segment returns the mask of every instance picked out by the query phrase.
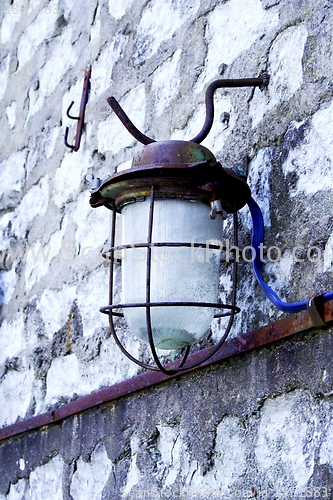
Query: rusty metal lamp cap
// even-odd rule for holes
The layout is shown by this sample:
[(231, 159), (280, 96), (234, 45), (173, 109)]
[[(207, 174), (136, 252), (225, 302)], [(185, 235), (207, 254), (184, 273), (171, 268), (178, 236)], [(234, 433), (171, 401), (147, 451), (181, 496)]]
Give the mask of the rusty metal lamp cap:
[(215, 163), (216, 159), (212, 152), (207, 148), (199, 144), (190, 141), (176, 140), (167, 140), (165, 141), (160, 141), (148, 144), (134, 157), (132, 167), (151, 165), (188, 164), (207, 162)]
[(120, 212), (123, 205), (150, 196), (151, 184), (155, 185), (155, 199), (168, 198), (177, 198), (187, 200), (201, 199), (205, 204), (217, 200), (221, 200), (223, 209), (228, 213), (232, 213), (235, 203), (238, 210), (246, 204), (250, 197), (250, 190), (244, 178), (231, 169), (224, 169), (211, 152), (203, 146), (189, 141), (161, 141), (146, 145), (136, 156), (133, 160), (132, 168), (114, 174), (92, 190), (90, 203), (93, 208), (103, 205), (110, 209), (114, 207)]

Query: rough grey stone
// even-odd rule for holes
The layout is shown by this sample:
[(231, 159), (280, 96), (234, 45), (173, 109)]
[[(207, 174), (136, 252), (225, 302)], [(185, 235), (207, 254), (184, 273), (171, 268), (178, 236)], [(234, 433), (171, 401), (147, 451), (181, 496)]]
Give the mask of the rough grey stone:
[[(135, 1), (75, 2), (59, 0), (56, 13), (0, 14), (0, 150), (2, 193), (0, 197), (1, 264), (1, 309), (0, 338), (2, 350), (0, 373), (1, 423), (34, 416), (143, 371), (124, 360), (109, 337), (107, 321), (97, 310), (107, 302), (108, 270), (98, 257), (109, 233), (110, 213), (104, 208), (90, 210), (86, 173), (101, 178), (127, 165), (140, 147), (130, 137), (105, 101), (111, 95), (131, 106), (125, 110), (141, 131), (157, 139), (195, 137), (204, 122), (204, 94), (208, 83), (219, 76), (220, 66), (225, 63), (223, 78), (242, 78), (271, 73), (269, 89), (219, 89), (215, 99), (215, 115), (231, 114), (227, 130), (216, 119), (206, 143), (224, 167), (242, 167), (248, 174), (252, 192), (265, 213), (265, 246), (279, 246), (282, 262), (265, 262), (264, 271), (267, 281), (285, 301), (304, 300), (314, 293), (332, 290), (333, 226), (330, 173), (333, 156), (330, 137), (332, 96), (332, 7), (330, 1), (294, 0)], [(328, 498), (332, 489), (331, 422), (333, 375), (330, 353), (331, 330), (307, 332), (73, 416), (62, 422), (6, 440), (0, 445), (0, 497), (4, 498), (51, 498), (51, 479), (59, 473), (62, 483), (62, 498), (77, 500), (85, 471), (94, 485), (97, 480), (96, 464), (107, 464), (108, 477), (103, 477), (103, 489), (90, 493), (103, 499), (148, 495), (169, 497), (182, 490), (190, 498), (209, 498), (209, 492), (220, 496), (248, 492), (254, 497), (275, 499), (281, 486), (301, 497), (302, 488), (328, 488)], [(251, 273), (251, 264), (240, 261), (238, 299), (241, 309), (231, 335), (238, 335), (284, 316), (269, 304)], [(63, 135), (66, 125), (72, 141), (76, 126), (65, 114), (72, 99), (79, 110), (84, 69), (92, 65), (91, 86), (80, 150), (76, 153), (64, 152)], [(146, 363), (152, 362), (148, 348), (133, 340), (123, 320), (115, 322), (118, 336), (128, 349)], [(194, 348), (193, 352), (212, 345), (223, 332), (224, 321), (219, 319)], [(239, 212), (240, 249), (250, 244), (251, 226), (246, 208)], [(221, 266), (220, 299), (230, 300), (230, 267)], [(327, 261), (310, 262), (306, 255), (311, 246), (328, 255)], [(120, 264), (115, 275), (116, 296), (121, 300)], [(33, 259), (38, 247), (50, 252), (48, 258)], [(297, 254), (301, 263), (289, 259), (294, 245), (302, 245)], [(84, 260), (84, 248), (95, 245), (92, 258)], [(231, 238), (231, 224), (227, 220), (225, 236)], [(173, 354), (165, 353), (161, 359), (166, 363)], [(21, 386), (15, 380), (26, 384), (26, 400)]]

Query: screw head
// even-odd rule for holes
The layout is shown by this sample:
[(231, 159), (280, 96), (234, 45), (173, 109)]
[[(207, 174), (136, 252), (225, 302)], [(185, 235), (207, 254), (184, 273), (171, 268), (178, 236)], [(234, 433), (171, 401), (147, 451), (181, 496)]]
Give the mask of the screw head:
[(228, 66), (227, 64), (223, 63), (218, 67), (218, 73), (221, 75), (223, 75), (225, 72)]

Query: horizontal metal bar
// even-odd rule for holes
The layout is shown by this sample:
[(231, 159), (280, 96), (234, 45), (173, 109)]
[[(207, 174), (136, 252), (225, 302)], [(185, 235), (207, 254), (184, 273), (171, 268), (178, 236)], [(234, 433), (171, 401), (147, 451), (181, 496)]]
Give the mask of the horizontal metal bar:
[[(108, 248), (108, 252), (125, 249), (145, 248), (164, 247), (175, 247), (194, 248), (213, 249), (223, 251), (227, 250), (226, 246), (222, 245), (223, 246), (206, 243), (191, 243), (185, 242), (187, 243), (173, 242), (155, 242), (157, 243), (151, 242), (153, 243), (134, 243), (112, 247)], [(232, 246), (229, 250), (229, 252), (237, 252)]]
[(113, 304), (106, 306), (100, 308), (100, 312), (108, 314), (109, 311), (115, 309), (131, 308), (152, 307), (198, 307), (202, 308), (204, 307), (211, 308), (226, 309), (233, 310), (238, 313), (241, 309), (236, 306), (226, 304), (216, 303), (194, 302), (151, 302), (137, 303), (117, 304)]
[[(64, 405), (52, 411), (26, 419), (6, 427), (0, 429), (0, 440), (31, 430), (60, 421), (70, 416), (101, 404), (115, 400), (143, 389), (195, 370), (221, 361), (228, 358), (290, 336), (294, 334), (299, 333), (315, 328), (310, 316), (306, 310), (299, 313), (293, 314), (287, 317), (225, 342), (214, 356), (199, 366), (174, 375), (168, 376), (160, 372), (149, 371), (129, 379), (80, 398), (70, 403)], [(327, 323), (333, 322), (333, 300), (324, 304), (323, 320)], [(211, 352), (212, 347), (193, 354), (188, 357), (188, 361), (192, 363)], [(176, 367), (178, 361), (166, 365), (170, 369)]]

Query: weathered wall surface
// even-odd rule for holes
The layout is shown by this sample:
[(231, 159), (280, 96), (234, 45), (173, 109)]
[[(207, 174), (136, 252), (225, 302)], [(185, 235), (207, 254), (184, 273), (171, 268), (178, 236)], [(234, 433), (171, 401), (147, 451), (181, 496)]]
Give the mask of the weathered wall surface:
[[(0, 127), (1, 133), (0, 258), (0, 425), (6, 426), (137, 374), (139, 369), (122, 356), (109, 335), (106, 319), (98, 311), (108, 300), (108, 267), (100, 253), (107, 244), (111, 218), (106, 208), (91, 210), (85, 175), (105, 176), (128, 166), (139, 147), (107, 105), (106, 98), (114, 94), (139, 129), (157, 139), (189, 139), (198, 133), (204, 121), (206, 84), (217, 78), (222, 64), (224, 78), (255, 77), (266, 71), (272, 76), (267, 91), (247, 89), (217, 91), (216, 118), (210, 136), (203, 142), (226, 167), (238, 166), (246, 169), (252, 193), (264, 212), (267, 246), (277, 246), (282, 256), (274, 263), (266, 259), (266, 279), (285, 301), (304, 300), (314, 293), (332, 290), (333, 235), (332, 198), (333, 141), (331, 136), (333, 101), (332, 3), (328, 0), (211, 0), (91, 1), (53, 0), (49, 2), (16, 1), (1, 3), (0, 46)], [(1, 445), (0, 499), (13, 499), (224, 498), (269, 498), (330, 497), (333, 485), (332, 436), (332, 363), (330, 353), (331, 334), (326, 331), (297, 338), (221, 364), (71, 418), (60, 424), (14, 438)], [(231, 335), (238, 335), (282, 316), (264, 297), (247, 262), (240, 263), (239, 313)], [(92, 66), (91, 87), (80, 151), (72, 154), (63, 144), (64, 127), (70, 125), (69, 141), (76, 127), (66, 116), (66, 109), (73, 99), (75, 115), (81, 98), (84, 68)], [(118, 322), (119, 335), (129, 350), (144, 361), (150, 360), (148, 349), (131, 337), (122, 321)], [(250, 244), (251, 222), (246, 207), (240, 212), (241, 248)], [(226, 323), (216, 319), (201, 348), (219, 337)], [(224, 302), (230, 293), (230, 269), (220, 277), (220, 297)], [(228, 127), (218, 119), (222, 112), (231, 113)], [(226, 237), (231, 226), (227, 220)]]

